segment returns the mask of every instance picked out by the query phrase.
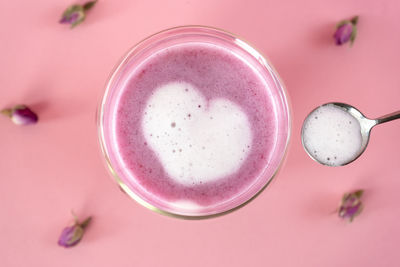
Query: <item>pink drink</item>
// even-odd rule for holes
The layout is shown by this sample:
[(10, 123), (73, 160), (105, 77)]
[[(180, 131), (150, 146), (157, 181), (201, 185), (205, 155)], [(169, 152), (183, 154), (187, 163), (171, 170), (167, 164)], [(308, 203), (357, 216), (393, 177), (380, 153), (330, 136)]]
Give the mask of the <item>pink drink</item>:
[[(242, 48), (235, 44), (224, 42), (214, 37), (219, 34), (234, 38), (221, 32), (205, 28), (177, 28), (163, 33), (162, 44), (151, 48), (151, 53), (142, 48), (134, 56), (129, 55), (116, 71), (111, 79), (103, 104), (101, 123), (102, 144), (109, 164), (123, 189), (141, 203), (150, 208), (177, 215), (198, 216), (218, 214), (237, 207), (249, 200), (268, 184), (283, 158), (289, 135), (289, 118), (287, 102), (282, 88), (272, 70), (254, 57), (256, 52)], [(200, 35), (194, 39), (193, 33)]]

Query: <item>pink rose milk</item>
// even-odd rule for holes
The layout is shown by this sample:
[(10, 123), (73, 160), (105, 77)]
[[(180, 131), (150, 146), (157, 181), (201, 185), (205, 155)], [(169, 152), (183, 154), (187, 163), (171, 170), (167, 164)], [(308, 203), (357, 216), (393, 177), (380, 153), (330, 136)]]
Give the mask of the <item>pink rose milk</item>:
[(106, 150), (112, 167), (125, 187), (146, 203), (168, 212), (186, 215), (212, 214), (230, 209), (251, 197), (250, 195), (239, 201), (235, 200), (251, 191), (258, 192), (271, 179), (283, 157), (289, 133), (289, 128), (287, 104), (282, 98), (282, 91), (273, 75), (263, 75), (259, 69), (251, 65), (244, 57), (221, 45), (204, 42), (189, 42), (172, 45), (154, 52), (133, 68), (125, 67), (124, 76), (114, 88), (113, 100), (104, 119)]

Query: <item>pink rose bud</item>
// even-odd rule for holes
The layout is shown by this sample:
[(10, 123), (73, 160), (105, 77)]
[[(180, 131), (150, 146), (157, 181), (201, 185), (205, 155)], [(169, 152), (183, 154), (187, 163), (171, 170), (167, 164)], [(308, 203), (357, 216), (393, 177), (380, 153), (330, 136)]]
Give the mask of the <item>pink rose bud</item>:
[(362, 205), (361, 198), (362, 196), (364, 191), (362, 190), (358, 190), (351, 193), (347, 193), (343, 196), (340, 207), (339, 206), (338, 216), (344, 219), (348, 219), (351, 222), (354, 218), (355, 217), (360, 214), (363, 208), (363, 203)]
[(67, 248), (70, 247), (74, 246), (79, 243), (83, 236), (85, 229), (91, 221), (91, 217), (89, 217), (84, 221), (80, 224), (76, 216), (74, 215), (75, 219), (74, 224), (63, 229), (63, 230), (59, 238), (58, 243), (59, 245)]
[(63, 24), (70, 24), (72, 29), (73, 28), (84, 21), (86, 16), (86, 12), (90, 9), (96, 4), (97, 0), (96, 1), (92, 1), (88, 2), (83, 5), (73, 5), (67, 8), (62, 15), (62, 16), (59, 22)]
[(335, 42), (337, 45), (341, 45), (350, 41), (350, 45), (352, 45), (356, 37), (357, 33), (357, 27), (356, 27), (358, 20), (358, 16), (354, 16), (351, 20), (344, 20), (338, 23), (336, 28), (337, 28), (335, 33), (334, 36)]
[(22, 125), (35, 124), (38, 120), (38, 116), (30, 109), (27, 106), (23, 105), (18, 105), (10, 109), (2, 109), (1, 113), (9, 117), (14, 123), (18, 125)]

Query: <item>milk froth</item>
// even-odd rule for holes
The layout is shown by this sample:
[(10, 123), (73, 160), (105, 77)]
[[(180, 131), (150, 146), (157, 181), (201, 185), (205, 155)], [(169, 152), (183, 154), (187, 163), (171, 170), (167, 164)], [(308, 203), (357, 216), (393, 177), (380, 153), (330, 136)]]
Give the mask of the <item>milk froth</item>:
[(339, 166), (352, 160), (358, 156), (361, 148), (362, 140), (360, 124), (356, 118), (338, 106), (332, 104), (328, 104), (320, 107), (313, 111), (307, 118), (303, 126), (303, 143), (308, 153), (323, 164), (333, 166)]
[(184, 185), (196, 185), (212, 181), (231, 174), (237, 171), (245, 160), (251, 148), (252, 140), (251, 126), (245, 112), (236, 104), (226, 99), (218, 98), (207, 101), (200, 91), (190, 84), (182, 82), (173, 82), (163, 85), (155, 90), (147, 102), (142, 123), (143, 134), (147, 142), (156, 154), (171, 178)]

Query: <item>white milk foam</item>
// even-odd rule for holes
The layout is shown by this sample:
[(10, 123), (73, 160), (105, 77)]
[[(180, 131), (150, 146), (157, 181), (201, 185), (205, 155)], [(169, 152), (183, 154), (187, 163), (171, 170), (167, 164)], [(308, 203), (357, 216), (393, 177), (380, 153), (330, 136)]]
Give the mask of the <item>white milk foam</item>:
[(238, 105), (226, 99), (216, 98), (209, 101), (193, 86), (187, 83), (173, 82), (157, 88), (147, 102), (142, 121), (142, 128), (145, 139), (150, 147), (156, 154), (169, 176), (179, 183), (186, 185), (194, 185), (216, 180), (237, 171), (245, 160), (251, 148), (252, 140), (251, 127), (247, 116)]
[(362, 142), (361, 130), (359, 122), (354, 117), (335, 105), (329, 104), (318, 108), (307, 117), (303, 127), (303, 143), (307, 151), (317, 160), (327, 165), (334, 166), (339, 166), (356, 158), (359, 154)]

